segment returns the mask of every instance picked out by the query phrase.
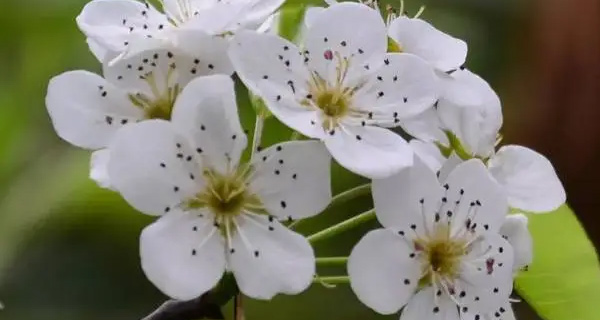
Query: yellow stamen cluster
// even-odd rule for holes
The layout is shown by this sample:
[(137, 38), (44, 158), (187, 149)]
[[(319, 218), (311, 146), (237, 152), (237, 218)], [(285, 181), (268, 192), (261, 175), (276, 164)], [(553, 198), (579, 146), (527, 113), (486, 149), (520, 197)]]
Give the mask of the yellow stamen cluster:
[(170, 68), (167, 76), (167, 86), (166, 90), (160, 90), (157, 85), (154, 72), (149, 73), (142, 78), (147, 82), (152, 94), (152, 97), (142, 93), (130, 94), (129, 99), (134, 105), (140, 108), (144, 111), (146, 119), (157, 119), (170, 120), (172, 111), (177, 97), (181, 91), (179, 84), (175, 84), (173, 87), (169, 86), (170, 81), (173, 73), (173, 68)]
[(422, 238), (415, 240), (415, 247), (421, 252), (422, 266), (422, 272), (423, 276), (421, 280), (421, 284), (429, 284), (434, 283), (436, 279), (452, 280), (459, 276), (460, 269), (460, 262), (462, 258), (466, 253), (467, 240), (462, 238), (456, 238), (450, 237), (450, 231), (448, 226), (436, 226), (436, 229), (432, 236), (427, 238)]
[(261, 213), (265, 212), (264, 207), (259, 198), (248, 189), (246, 179), (246, 174), (247, 170), (239, 169), (228, 174), (222, 174), (212, 170), (208, 169), (203, 172), (205, 183), (204, 189), (193, 198), (183, 205), (188, 209), (208, 208), (215, 216), (215, 220), (220, 226), (223, 233), (226, 229), (233, 230), (231, 219), (238, 216), (247, 210), (256, 213)]
[(336, 71), (336, 77), (335, 82), (331, 83), (316, 73), (312, 73), (309, 83), (309, 93), (306, 98), (301, 103), (306, 106), (314, 106), (322, 111), (323, 117), (322, 128), (327, 131), (330, 131), (337, 127), (341, 119), (353, 111), (351, 103), (353, 95), (361, 86), (350, 87), (345, 83), (350, 65), (349, 59), (342, 57), (339, 53), (335, 53), (335, 58), (337, 62)]

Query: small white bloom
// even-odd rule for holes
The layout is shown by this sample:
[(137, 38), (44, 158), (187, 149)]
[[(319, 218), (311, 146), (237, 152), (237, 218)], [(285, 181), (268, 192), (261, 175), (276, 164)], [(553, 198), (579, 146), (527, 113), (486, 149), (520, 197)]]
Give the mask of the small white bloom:
[[(230, 56), (238, 74), (251, 91), (260, 96), (274, 115), (285, 124), (306, 136), (322, 140), (331, 154), (341, 165), (354, 172), (370, 178), (386, 177), (412, 164), (413, 154), (404, 139), (384, 127), (398, 126), (400, 121), (420, 113), (432, 105), (437, 99), (437, 85), (433, 69), (425, 61), (411, 54), (387, 53), (387, 33), (384, 21), (378, 12), (362, 4), (350, 3), (340, 3), (327, 8), (317, 16), (306, 32), (303, 49), (277, 36), (246, 31), (238, 33), (232, 42)], [(361, 28), (355, 28), (358, 20)]]
[[(550, 212), (564, 204), (566, 197), (565, 191), (550, 161), (542, 155), (525, 147), (509, 145), (496, 150), (499, 134), (503, 121), (501, 103), (497, 95), (485, 80), (465, 69), (457, 71), (445, 77), (453, 79), (445, 81), (442, 95), (435, 108), (403, 123), (403, 129), (422, 141), (411, 143), (417, 153), (436, 171), (448, 172), (462, 160), (456, 154), (464, 158), (476, 157), (484, 159), (491, 173), (498, 182), (505, 187), (511, 207), (532, 212)], [(451, 151), (456, 148), (456, 142), (462, 150), (456, 152), (447, 163), (435, 143)], [(458, 140), (453, 142), (448, 139), (446, 133), (450, 133)]]
[[(104, 63), (104, 77), (85, 71), (70, 71), (53, 78), (49, 84), (46, 99), (46, 105), (55, 129), (60, 137), (73, 145), (92, 150), (97, 150), (105, 148), (116, 131), (124, 125), (148, 119), (170, 119), (173, 107), (181, 91), (191, 79), (197, 76), (232, 70), (228, 59), (213, 54), (217, 48), (202, 47), (203, 35), (190, 35), (188, 45), (197, 47), (196, 53), (206, 58), (212, 56), (212, 60), (201, 60), (195, 56), (178, 51), (172, 51), (164, 49), (144, 51), (114, 64)], [(107, 187), (111, 186), (104, 169), (109, 157), (105, 151), (93, 156), (91, 176), (102, 186)]]
[(440, 319), (461, 319), (460, 315), (465, 313), (484, 314), (500, 308), (507, 300), (512, 290), (513, 252), (512, 246), (498, 233), (508, 212), (506, 196), (500, 186), (496, 183), (480, 160), (470, 160), (456, 167), (448, 177), (440, 182), (433, 171), (416, 157), (414, 166), (386, 179), (373, 181), (373, 194), (377, 218), (385, 228), (371, 231), (356, 246), (349, 257), (348, 268), (352, 288), (362, 302), (381, 314), (392, 314), (404, 308), (401, 320)]
[[(206, 36), (205, 46), (212, 47), (211, 41), (219, 42), (225, 36), (241, 28), (257, 28), (284, 2), (281, 0), (160, 0), (164, 12), (160, 12), (149, 3), (132, 0), (93, 0), (86, 5), (77, 19), (78, 26), (87, 37), (92, 51), (98, 57), (104, 57), (106, 51), (116, 53), (123, 57), (127, 57), (140, 51), (174, 46), (179, 49), (186, 50), (189, 44), (185, 34), (191, 32)], [(226, 49), (221, 51), (220, 55), (226, 55)]]
[(167, 295), (182, 300), (194, 298), (211, 289), (226, 270), (233, 272), (240, 290), (246, 295), (260, 299), (269, 299), (278, 293), (295, 294), (304, 290), (311, 284), (315, 271), (314, 252), (306, 238), (288, 229), (278, 221), (304, 218), (318, 214), (327, 206), (331, 199), (330, 178), (330, 156), (319, 141), (300, 141), (279, 144), (257, 154), (253, 162), (239, 165), (239, 161), (248, 141), (239, 123), (233, 81), (223, 74), (195, 79), (184, 89), (175, 105), (171, 122), (160, 120), (151, 120), (125, 127), (118, 132), (110, 148), (109, 174), (112, 182), (130, 204), (144, 213), (163, 216), (159, 220), (144, 230), (141, 237), (141, 252), (142, 266), (148, 278)]

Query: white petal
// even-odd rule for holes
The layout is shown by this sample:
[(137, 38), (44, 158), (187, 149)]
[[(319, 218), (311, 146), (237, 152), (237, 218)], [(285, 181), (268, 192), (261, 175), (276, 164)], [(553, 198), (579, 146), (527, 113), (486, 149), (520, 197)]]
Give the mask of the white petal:
[(303, 90), (306, 82), (309, 77), (308, 72), (304, 64), (304, 58), (297, 46), (290, 42), (276, 35), (270, 34), (262, 34), (250, 31), (239, 31), (232, 40), (231, 47), (229, 51), (229, 55), (236, 70), (240, 77), (249, 88), (255, 93), (260, 94), (262, 86), (261, 83), (271, 83), (283, 92), (294, 94), (292, 88), (288, 83), (289, 80), (295, 83), (293, 89), (299, 90)]
[(467, 53), (467, 46), (465, 42), (444, 33), (438, 30), (428, 23), (420, 19), (401, 16), (393, 21), (389, 28), (389, 36), (398, 43), (403, 52), (412, 53), (424, 59), (441, 71), (447, 71), (459, 68), (465, 61)]
[(347, 169), (357, 174), (373, 179), (377, 179), (389, 177), (404, 168), (411, 166), (413, 161), (413, 151), (402, 137), (387, 129), (371, 126), (347, 126), (343, 125), (335, 130), (333, 135), (328, 135), (324, 141), (327, 148), (338, 163)]
[(391, 314), (400, 310), (408, 301), (416, 290), (420, 276), (420, 266), (418, 260), (409, 257), (415, 250), (400, 236), (387, 229), (379, 229), (370, 232), (361, 239), (351, 252), (348, 263), (348, 274), (350, 278), (351, 287), (361, 302), (381, 314)]
[(279, 144), (257, 154), (254, 166), (255, 170), (250, 186), (253, 191), (257, 193), (268, 212), (280, 219), (301, 219), (316, 215), (323, 211), (331, 201), (331, 158), (323, 143), (316, 141), (297, 141)]
[(87, 38), (86, 41), (90, 50), (95, 57), (100, 62), (104, 61), (107, 55), (109, 55), (108, 50), (102, 46), (96, 41), (90, 38)]
[(414, 139), (409, 142), (409, 144), (415, 153), (433, 172), (438, 172), (441, 168), (446, 159), (442, 154), (439, 148), (434, 144), (421, 141), (421, 140)]
[(177, 67), (181, 75), (188, 74), (191, 78), (202, 75), (221, 74), (231, 75), (234, 71), (228, 56), (229, 41), (221, 36), (210, 35), (199, 30), (179, 30), (176, 34), (176, 41), (177, 49), (176, 58)]
[(183, 200), (191, 196), (200, 190), (201, 171), (198, 165), (199, 160), (195, 150), (190, 147), (186, 137), (175, 132), (175, 128), (171, 123), (161, 120), (149, 120), (140, 123), (127, 126), (118, 132), (110, 146), (111, 159), (108, 170), (113, 185), (133, 207), (145, 213), (153, 215), (158, 215), (169, 212)]
[(100, 187), (112, 190), (114, 190), (111, 184), (110, 178), (108, 174), (108, 165), (110, 158), (110, 153), (109, 149), (102, 149), (96, 151), (92, 153), (91, 160), (90, 178), (96, 182)]
[(203, 9), (195, 11), (193, 17), (186, 19), (185, 23), (182, 26), (183, 29), (194, 30), (201, 30), (213, 35), (227, 34), (235, 31), (242, 26), (239, 23), (243, 18), (244, 13), (251, 1), (236, 2), (228, 1), (217, 1)]
[(238, 221), (239, 227), (233, 236), (232, 247), (235, 251), (229, 255), (230, 268), (233, 272), (241, 292), (252, 298), (269, 300), (279, 293), (290, 294), (297, 294), (307, 289), (312, 282), (315, 272), (315, 259), (313, 250), (305, 237), (288, 229), (275, 220), (269, 221), (266, 216), (244, 215)]
[(445, 213), (450, 217), (452, 232), (454, 234), (460, 233), (467, 227), (473, 235), (491, 233), (497, 233), (501, 226), (508, 212), (508, 207), (506, 195), (503, 189), (492, 177), (483, 163), (477, 159), (473, 159), (460, 164), (449, 174), (447, 179), (442, 183), (447, 190), (445, 196), (447, 199), (446, 205), (442, 206), (440, 212)]
[(375, 119), (388, 119), (386, 120), (374, 120), (377, 124), (388, 126), (397, 124), (397, 119), (407, 119), (418, 115), (434, 105), (438, 98), (439, 94), (438, 80), (431, 66), (419, 57), (409, 54), (392, 53), (386, 55), (380, 68), (374, 69), (367, 84), (356, 92), (355, 103), (357, 108), (366, 111), (373, 111)]
[(531, 264), (533, 257), (533, 240), (528, 228), (528, 220), (526, 216), (522, 214), (514, 214), (506, 217), (506, 219), (500, 230), (500, 234), (511, 244), (514, 250), (515, 257), (514, 258), (514, 265), (513, 270), (517, 271)]
[(470, 251), (462, 262), (460, 277), (455, 283), (455, 289), (456, 293), (455, 297), (460, 304), (478, 312), (486, 313), (497, 309), (507, 301), (512, 291), (513, 285), (513, 269), (514, 255), (512, 246), (498, 234), (489, 234), (484, 237), (474, 242), (470, 247)]
[(223, 239), (211, 220), (205, 218), (201, 218), (194, 214), (176, 211), (166, 215), (156, 222), (146, 228), (142, 233), (140, 241), (140, 252), (142, 267), (148, 279), (164, 293), (172, 298), (179, 300), (190, 300), (201, 295), (214, 287), (222, 276), (225, 270), (226, 260)]
[(233, 40), (229, 54), (238, 75), (248, 88), (263, 99), (270, 111), (283, 123), (306, 136), (313, 138), (322, 138), (324, 134), (317, 112), (300, 104), (301, 100), (305, 99), (308, 92), (308, 84), (309, 75), (304, 63), (304, 57), (294, 44), (274, 35), (268, 34), (261, 34), (247, 31), (238, 33)]
[(225, 75), (215, 75), (211, 76), (200, 77), (192, 81), (181, 93), (176, 102), (172, 117), (172, 121), (177, 130), (191, 138), (192, 147), (195, 152), (203, 157), (204, 164), (225, 173), (230, 169), (236, 168), (241, 155), (247, 144), (247, 138), (239, 121), (233, 80)]
[(422, 289), (411, 299), (403, 310), (400, 320), (460, 320), (459, 313), (455, 303), (444, 294), (438, 297), (434, 289), (430, 286), (429, 286)]
[(149, 35), (154, 35), (171, 25), (167, 18), (150, 5), (131, 0), (96, 0), (88, 3), (77, 18), (77, 23), (82, 32), (102, 46), (109, 50), (119, 52), (126, 50), (130, 42), (136, 39), (146, 38)]
[(444, 145), (448, 145), (448, 140), (446, 135), (443, 130), (443, 126), (438, 116), (436, 108), (428, 108), (427, 110), (415, 116), (400, 121), (400, 125), (402, 129), (412, 136), (420, 140), (430, 142), (438, 142)]
[[(380, 223), (387, 228), (391, 228), (408, 232), (408, 227), (414, 225), (414, 230), (422, 234), (425, 230), (434, 219), (434, 214), (439, 207), (439, 203), (443, 195), (443, 191), (434, 172), (424, 164), (425, 163), (415, 156), (413, 165), (388, 178), (379, 180), (373, 180), (372, 187), (373, 198), (377, 217)], [(423, 225), (427, 220), (428, 226)]]
[(61, 138), (77, 146), (90, 149), (97, 149), (106, 147), (116, 130), (124, 124), (142, 119), (143, 114), (129, 100), (125, 92), (107, 82), (99, 76), (85, 71), (70, 71), (62, 74), (52, 79), (49, 84), (46, 99), (46, 105), (56, 131)]
[[(320, 76), (332, 82), (336, 77), (336, 68), (342, 58), (348, 58), (350, 66), (346, 78), (350, 82), (364, 75), (366, 66), (373, 70), (377, 69), (383, 62), (387, 47), (387, 38), (385, 24), (379, 12), (365, 5), (349, 2), (343, 2), (332, 6), (326, 9), (314, 19), (307, 31), (305, 42), (305, 46), (310, 58), (308, 62), (310, 69), (317, 72)], [(335, 58), (331, 59), (326, 52), (332, 53)], [(356, 27), (357, 22), (360, 22), (360, 28)]]
[(310, 27), (314, 22), (318, 16), (320, 14), (324, 12), (326, 8), (324, 7), (310, 7), (306, 9), (304, 19), (304, 23), (306, 27)]
[(542, 155), (530, 149), (519, 146), (503, 146), (495, 156), (491, 158), (488, 164), (490, 171), (499, 183), (504, 186), (508, 195), (510, 206), (527, 211), (538, 212), (547, 212), (552, 211), (564, 204), (566, 200), (566, 196), (564, 188), (549, 160)]
[(511, 306), (510, 302), (506, 301), (503, 305), (496, 310), (486, 314), (486, 313), (477, 312), (476, 310), (468, 310), (467, 312), (461, 311), (461, 320), (516, 320), (514, 313)]
[(442, 166), (439, 170), (439, 174), (438, 177), (440, 181), (442, 181), (446, 180), (451, 172), (459, 165), (464, 162), (455, 152), (452, 152), (450, 156), (444, 161)]
[(238, 22), (242, 27), (254, 29), (261, 25), (264, 21), (276, 11), (286, 0), (256, 0), (248, 2), (252, 5), (247, 6)]
[[(452, 74), (452, 79), (449, 83), (454, 84), (450, 89), (445, 83), (446, 88), (438, 104), (438, 113), (444, 126), (456, 135), (462, 143), (472, 154), (487, 157), (493, 153), (499, 130), (502, 125), (503, 120), (500, 99), (486, 81), (467, 70), (459, 70)], [(459, 97), (472, 96), (473, 98), (468, 101), (457, 101)]]
[[(155, 101), (160, 99), (165, 100), (169, 98), (169, 90), (176, 91), (183, 89), (192, 79), (198, 76), (213, 73), (215, 66), (211, 62), (203, 61), (204, 57), (196, 56), (185, 51), (169, 48), (149, 49), (116, 60), (108, 58), (103, 65), (105, 78), (112, 83), (133, 93), (142, 93), (149, 99)], [(193, 41), (214, 45), (206, 41), (202, 42), (201, 39), (206, 39), (197, 34)], [(213, 70), (209, 69), (209, 65), (213, 65)], [(224, 55), (225, 49), (221, 48)]]

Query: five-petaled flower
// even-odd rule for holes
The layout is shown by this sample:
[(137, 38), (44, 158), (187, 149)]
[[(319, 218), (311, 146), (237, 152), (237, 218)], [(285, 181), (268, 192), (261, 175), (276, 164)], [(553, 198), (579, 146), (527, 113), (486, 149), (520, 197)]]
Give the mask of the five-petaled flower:
[(197, 78), (184, 89), (175, 105), (171, 121), (152, 120), (125, 127), (117, 133), (110, 148), (109, 174), (115, 186), (132, 206), (145, 213), (163, 216), (143, 231), (141, 238), (141, 252), (142, 266), (147, 276), (158, 288), (171, 297), (184, 300), (195, 298), (214, 287), (226, 270), (233, 273), (241, 292), (251, 297), (267, 300), (279, 293), (294, 294), (304, 290), (311, 284), (315, 271), (315, 259), (313, 250), (306, 238), (290, 230), (279, 222), (309, 217), (319, 213), (330, 203), (330, 156), (319, 141), (298, 141), (279, 144), (260, 152), (248, 163), (240, 164), (240, 157), (248, 142), (239, 122), (233, 82), (228, 76), (216, 75)]
[(162, 48), (176, 48), (184, 50), (188, 49), (190, 33), (198, 37), (195, 41), (202, 41), (199, 45), (209, 48), (215, 47), (221, 49), (219, 54), (225, 56), (226, 49), (222, 50), (225, 38), (238, 29), (247, 28), (256, 29), (284, 2), (281, 0), (160, 0), (164, 12), (160, 12), (147, 1), (141, 2), (134, 0), (94, 0), (87, 4), (77, 18), (78, 26), (88, 38), (88, 42), (93, 53), (102, 60), (108, 55), (124, 57), (144, 50)]
[(172, 111), (181, 91), (189, 81), (199, 75), (228, 72), (232, 69), (230, 63), (221, 56), (208, 54), (213, 49), (203, 47), (191, 37), (189, 46), (194, 47), (197, 54), (207, 53), (204, 58), (211, 56), (209, 61), (205, 60), (201, 62), (196, 56), (179, 51), (173, 51), (164, 49), (144, 51), (113, 64), (104, 63), (104, 77), (82, 70), (66, 72), (52, 79), (49, 85), (46, 100), (46, 105), (55, 129), (60, 137), (76, 146), (97, 151), (93, 154), (91, 176), (103, 186), (110, 187), (110, 181), (104, 169), (110, 157), (105, 149), (116, 131), (122, 126), (148, 119), (170, 119)]
[(387, 53), (387, 30), (380, 13), (365, 5), (353, 3), (340, 3), (327, 8), (314, 19), (306, 32), (302, 49), (290, 42), (276, 36), (248, 31), (239, 32), (232, 41), (230, 56), (239, 76), (249, 89), (262, 98), (274, 116), (293, 129), (308, 137), (322, 140), (331, 154), (341, 165), (358, 174), (371, 178), (383, 178), (411, 165), (413, 160), (413, 153), (403, 138), (385, 127), (396, 127), (403, 120), (420, 113), (433, 105), (437, 98), (437, 83), (433, 69), (428, 63), (414, 55), (403, 53)]
[(371, 231), (356, 245), (349, 258), (348, 267), (352, 288), (362, 302), (382, 314), (392, 314), (404, 307), (401, 319), (462, 319), (460, 314), (471, 314), (476, 318), (500, 308), (507, 302), (512, 289), (513, 263), (513, 247), (499, 232), (508, 212), (507, 200), (503, 189), (496, 183), (480, 160), (474, 159), (457, 166), (447, 177), (440, 182), (433, 171), (417, 158), (413, 167), (387, 179), (375, 180), (373, 184), (373, 196), (378, 219), (385, 228)]

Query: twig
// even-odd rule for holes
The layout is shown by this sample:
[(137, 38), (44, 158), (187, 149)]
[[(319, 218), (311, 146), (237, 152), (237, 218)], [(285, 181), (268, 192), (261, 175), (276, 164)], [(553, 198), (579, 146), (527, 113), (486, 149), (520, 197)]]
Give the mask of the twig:
[(141, 320), (182, 320), (203, 319), (207, 318), (210, 319), (225, 319), (221, 311), (220, 306), (210, 302), (209, 294), (204, 295), (191, 301), (185, 301), (169, 300), (163, 304), (151, 314)]
[(166, 302), (153, 312), (141, 320), (187, 320), (208, 319), (223, 320), (224, 316), (220, 308), (233, 298), (238, 292), (237, 286), (232, 275), (226, 274), (216, 288), (198, 298), (188, 301), (184, 301), (170, 300)]

